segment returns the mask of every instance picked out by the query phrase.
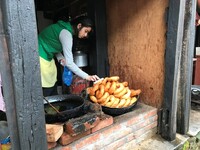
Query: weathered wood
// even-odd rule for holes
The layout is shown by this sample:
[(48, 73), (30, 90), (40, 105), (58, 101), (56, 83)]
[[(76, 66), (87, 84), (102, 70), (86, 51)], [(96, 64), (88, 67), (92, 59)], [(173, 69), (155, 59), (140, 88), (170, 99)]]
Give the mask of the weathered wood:
[(4, 93), (4, 97), (6, 105), (7, 123), (8, 121), (9, 126), (9, 130), (13, 132), (10, 132), (11, 142), (12, 140), (13, 149), (19, 150), (20, 149), (19, 140), (18, 129), (16, 113), (16, 109), (14, 99), (14, 95), (12, 79), (10, 66), (9, 62), (8, 49), (6, 41), (6, 37), (5, 32), (3, 28), (3, 18), (2, 7), (3, 5), (1, 0), (0, 3), (0, 73), (2, 76), (2, 82)]
[(191, 108), (191, 86), (192, 82), (193, 64), (194, 45), (195, 41), (195, 26), (196, 6), (196, 0), (186, 0), (185, 16), (184, 21), (184, 32), (182, 49), (181, 56), (180, 70), (179, 77), (178, 101), (177, 104), (177, 132), (181, 133), (182, 134), (186, 134), (189, 128), (190, 106)]
[(47, 138), (47, 142), (57, 142), (59, 138), (60, 138), (63, 133), (63, 125), (53, 124), (46, 124), (46, 130)]
[(168, 140), (174, 140), (175, 138), (177, 126), (176, 125), (177, 115), (176, 117), (177, 107), (178, 89), (178, 85), (179, 79), (178, 79), (180, 72), (180, 59), (182, 46), (183, 36), (184, 17), (185, 7), (185, 0), (169, 0), (169, 7), (167, 27), (167, 41), (165, 59), (165, 76), (164, 97), (163, 108), (162, 120), (161, 124), (162, 134), (161, 132), (162, 137)]
[(94, 31), (95, 33), (94, 35), (91, 39), (92, 46), (91, 47), (90, 55), (89, 60), (90, 58), (90, 64), (92, 73), (95, 73), (101, 77), (109, 76), (108, 54), (107, 56), (107, 38), (106, 13), (106, 7), (105, 0), (87, 0), (88, 4), (88, 14), (95, 22), (95, 27)]
[(32, 0), (23, 1), (13, 0), (8, 0), (4, 1), (1, 1), (1, 5), (4, 27), (5, 28), (8, 46), (8, 50), (6, 47), (6, 41), (1, 36), (1, 40), (4, 40), (4, 49), (0, 49), (1, 55), (1, 68), (3, 68), (3, 77), (2, 77), (4, 93), (5, 96), (8, 121), (11, 135), (12, 145), (12, 149), (18, 150), (22, 149), (26, 150), (35, 149), (42, 150), (47, 149), (45, 126), (44, 108), (43, 104), (40, 74), (39, 63), (39, 58), (37, 48), (37, 32), (35, 14), (34, 1)]

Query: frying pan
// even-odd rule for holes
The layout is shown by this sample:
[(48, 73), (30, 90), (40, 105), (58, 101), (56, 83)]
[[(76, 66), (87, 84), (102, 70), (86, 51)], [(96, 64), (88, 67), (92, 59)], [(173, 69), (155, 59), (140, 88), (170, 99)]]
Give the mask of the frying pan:
[(84, 114), (85, 114), (84, 108), (85, 102), (83, 98), (79, 96), (75, 95), (55, 95), (57, 96), (53, 96), (45, 97), (51, 104), (52, 105), (61, 113), (59, 114), (53, 109), (52, 108), (45, 100), (44, 102), (44, 106), (46, 123), (64, 122), (72, 118), (78, 117)]
[[(139, 94), (137, 97), (137, 101), (131, 105), (127, 107), (119, 108), (112, 108), (104, 106), (100, 106), (102, 107), (102, 111), (107, 114), (112, 116), (116, 116), (121, 115), (128, 112), (132, 111), (136, 106), (139, 99)], [(82, 94), (85, 98), (86, 99), (90, 100), (91, 102), (93, 103), (95, 102), (91, 101), (88, 94), (87, 93), (85, 89), (83, 92), (82, 90)]]
[(116, 116), (121, 115), (123, 114), (131, 111), (136, 107), (139, 97), (138, 97), (136, 102), (131, 105), (127, 107), (119, 108), (112, 108), (104, 106), (102, 106), (102, 111), (107, 114), (112, 116)]

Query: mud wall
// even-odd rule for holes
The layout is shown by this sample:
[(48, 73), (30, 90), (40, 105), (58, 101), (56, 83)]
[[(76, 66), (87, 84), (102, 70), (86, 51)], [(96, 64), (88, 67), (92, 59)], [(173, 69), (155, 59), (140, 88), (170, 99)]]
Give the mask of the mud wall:
[(110, 75), (119, 75), (122, 81), (127, 81), (130, 83), (130, 87), (136, 89), (140, 88), (142, 90), (141, 101), (152, 106), (160, 108), (163, 98), (164, 74), (164, 65), (165, 43), (166, 40), (165, 35), (166, 31), (165, 16), (165, 11), (168, 5), (168, 1), (158, 0), (144, 1), (146, 0), (107, 0), (106, 4), (107, 14), (108, 43), (108, 50), (110, 69)]

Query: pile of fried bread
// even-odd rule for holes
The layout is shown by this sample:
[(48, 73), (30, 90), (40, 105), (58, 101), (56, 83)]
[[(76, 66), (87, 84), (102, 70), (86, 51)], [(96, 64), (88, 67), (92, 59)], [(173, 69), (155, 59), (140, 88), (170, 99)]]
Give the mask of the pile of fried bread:
[(110, 77), (107, 77), (98, 81), (99, 82), (93, 83), (95, 84), (91, 87), (87, 88), (87, 93), (89, 94), (90, 100), (103, 106), (113, 108), (122, 108), (130, 106), (134, 104), (137, 100), (137, 98), (141, 92), (141, 90), (139, 89), (135, 90), (128, 87), (128, 82), (119, 82), (119, 76), (114, 76)]

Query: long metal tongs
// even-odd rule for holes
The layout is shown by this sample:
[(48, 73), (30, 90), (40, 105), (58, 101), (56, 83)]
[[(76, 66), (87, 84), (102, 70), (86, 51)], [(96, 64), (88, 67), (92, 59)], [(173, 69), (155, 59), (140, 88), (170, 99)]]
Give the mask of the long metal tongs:
[(57, 113), (63, 117), (64, 115), (60, 113), (57, 109), (58, 108), (56, 108), (44, 97), (42, 98), (54, 109)]

